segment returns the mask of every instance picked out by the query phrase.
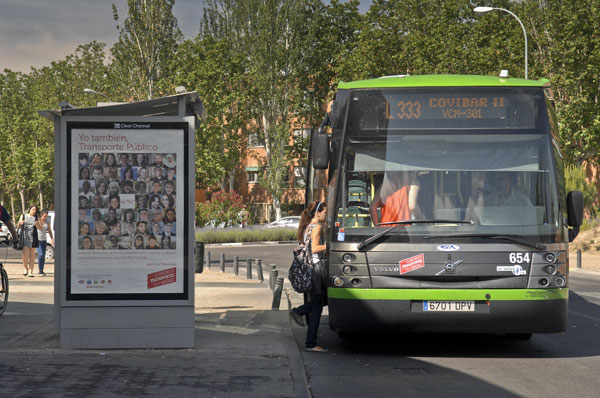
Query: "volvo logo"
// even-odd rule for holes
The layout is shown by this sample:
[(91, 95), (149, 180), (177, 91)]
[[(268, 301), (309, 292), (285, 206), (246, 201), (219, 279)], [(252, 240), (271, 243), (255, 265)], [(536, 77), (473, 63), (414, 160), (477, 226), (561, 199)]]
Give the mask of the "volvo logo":
[(434, 276), (440, 276), (446, 273), (452, 274), (456, 272), (456, 267), (464, 262), (463, 260), (456, 260), (458, 261), (450, 262), (446, 263), (443, 269)]
[(461, 247), (459, 245), (449, 244), (441, 244), (436, 247), (436, 250), (441, 251), (456, 251), (460, 250)]

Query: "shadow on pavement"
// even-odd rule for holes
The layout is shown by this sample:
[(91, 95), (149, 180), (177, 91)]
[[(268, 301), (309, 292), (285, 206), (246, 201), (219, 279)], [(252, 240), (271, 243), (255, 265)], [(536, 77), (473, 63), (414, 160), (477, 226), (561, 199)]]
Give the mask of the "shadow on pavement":
[(307, 396), (299, 355), (290, 331), (286, 312), (230, 310), (196, 315), (195, 349), (101, 350), (68, 350), (59, 348), (59, 335), (53, 326), (53, 305), (12, 302), (7, 312), (0, 319), (0, 337), (3, 347), (0, 353), (0, 374), (1, 396), (20, 397), (30, 396), (59, 397), (116, 397), (129, 396), (159, 397), (169, 396), (288, 397)]

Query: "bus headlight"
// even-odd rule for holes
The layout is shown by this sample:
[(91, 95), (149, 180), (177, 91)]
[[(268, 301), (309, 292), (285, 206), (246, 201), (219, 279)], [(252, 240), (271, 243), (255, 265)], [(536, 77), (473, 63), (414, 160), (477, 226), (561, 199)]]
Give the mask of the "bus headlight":
[(548, 284), (548, 280), (545, 278), (543, 278), (539, 280), (540, 285), (545, 286), (549, 285)]
[(546, 253), (544, 259), (545, 257), (545, 261), (549, 263), (554, 263), (556, 259), (556, 257), (554, 253)]
[(351, 266), (347, 265), (343, 266), (342, 270), (344, 274), (349, 275), (352, 273), (353, 273), (353, 268)]
[(333, 282), (336, 287), (340, 287), (343, 286), (344, 282), (340, 277), (337, 276), (333, 278)]
[(351, 263), (353, 259), (353, 257), (350, 253), (346, 253), (342, 256), (342, 260), (346, 263)]
[(550, 275), (554, 274), (556, 270), (556, 267), (553, 265), (549, 265), (545, 267), (544, 268), (545, 272)]
[(566, 285), (566, 281), (565, 278), (561, 277), (557, 277), (555, 280), (556, 285), (560, 288), (564, 287)]

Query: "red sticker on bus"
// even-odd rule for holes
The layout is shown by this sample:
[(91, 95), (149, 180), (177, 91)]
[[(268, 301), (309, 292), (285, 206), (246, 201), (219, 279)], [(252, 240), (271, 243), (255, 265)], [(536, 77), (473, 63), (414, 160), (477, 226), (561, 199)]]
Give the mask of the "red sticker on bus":
[(154, 273), (148, 274), (147, 283), (148, 289), (149, 289), (176, 282), (176, 267), (171, 268), (160, 271)]
[(400, 273), (402, 274), (416, 270), (424, 267), (424, 253), (402, 260), (399, 263)]

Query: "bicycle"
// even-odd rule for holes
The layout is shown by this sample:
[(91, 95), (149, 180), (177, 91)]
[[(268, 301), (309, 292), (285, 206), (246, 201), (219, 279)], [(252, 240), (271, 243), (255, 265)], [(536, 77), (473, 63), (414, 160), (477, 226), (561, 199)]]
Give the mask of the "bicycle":
[(0, 286), (0, 316), (3, 314), (7, 306), (8, 297), (9, 291), (9, 285), (7, 273), (4, 268), (3, 263), (0, 262), (0, 275), (1, 279)]
[[(9, 285), (8, 276), (6, 271), (2, 262), (0, 262), (0, 317), (5, 311), (7, 306), (9, 291)], [(8, 245), (6, 241), (0, 245), (0, 246), (4, 244)]]

